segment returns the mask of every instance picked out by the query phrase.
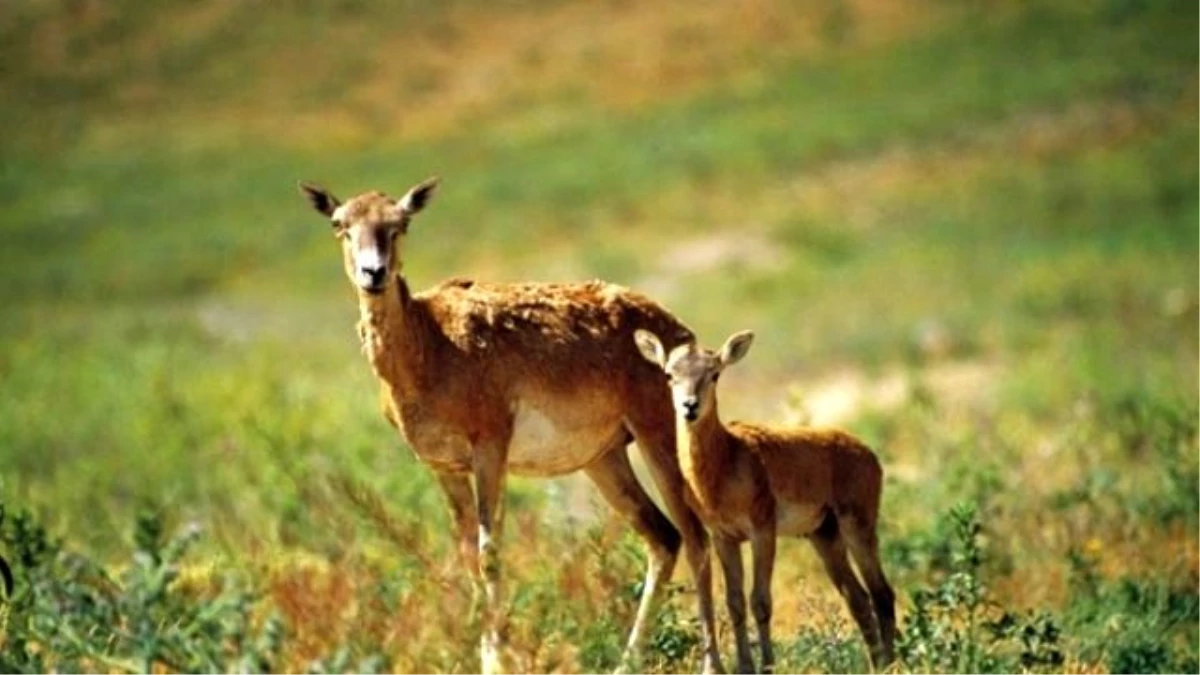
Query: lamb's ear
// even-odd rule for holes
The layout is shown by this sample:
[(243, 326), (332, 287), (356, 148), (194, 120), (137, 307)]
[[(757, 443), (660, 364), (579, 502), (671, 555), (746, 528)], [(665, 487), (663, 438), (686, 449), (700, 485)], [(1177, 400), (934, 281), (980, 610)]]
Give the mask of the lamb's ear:
[(730, 336), (723, 346), (720, 352), (720, 359), (723, 366), (729, 366), (741, 360), (748, 352), (755, 336), (752, 331), (746, 330)]
[(410, 216), (419, 212), (427, 205), (440, 182), (439, 178), (435, 176), (427, 179), (409, 190), (403, 197), (398, 200), (397, 205), (401, 211)]
[(331, 217), (335, 210), (340, 205), (340, 201), (326, 190), (318, 186), (303, 182), (299, 182), (298, 186), (303, 196), (304, 194), (316, 211), (321, 213), (327, 217)]
[(654, 334), (646, 330), (639, 329), (634, 332), (634, 340), (642, 356), (647, 360), (661, 368), (665, 367), (666, 359), (666, 355), (665, 350), (659, 338)]

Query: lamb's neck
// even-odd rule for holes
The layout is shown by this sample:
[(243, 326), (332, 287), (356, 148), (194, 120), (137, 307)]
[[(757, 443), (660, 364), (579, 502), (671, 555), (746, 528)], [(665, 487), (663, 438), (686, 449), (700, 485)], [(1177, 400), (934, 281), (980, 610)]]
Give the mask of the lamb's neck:
[(389, 285), (382, 294), (359, 293), (360, 320), (358, 326), (363, 351), (377, 376), (392, 388), (394, 395), (403, 400), (415, 396), (424, 376), (426, 343), (423, 318), (412, 298), (404, 278), (398, 275), (394, 283)]
[(681, 469), (693, 492), (706, 508), (714, 510), (718, 507), (721, 496), (720, 490), (733, 462), (732, 437), (721, 422), (715, 401), (712, 408), (694, 422), (689, 423), (682, 419), (677, 419), (677, 447)]

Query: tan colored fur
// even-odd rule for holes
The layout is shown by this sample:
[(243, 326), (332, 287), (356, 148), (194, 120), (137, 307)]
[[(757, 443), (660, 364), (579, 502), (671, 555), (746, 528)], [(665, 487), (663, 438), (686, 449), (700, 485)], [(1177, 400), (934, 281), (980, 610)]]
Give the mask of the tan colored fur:
[[(894, 629), (894, 597), (879, 564), (876, 528), (884, 473), (876, 455), (858, 439), (843, 430), (812, 428), (774, 428), (741, 422), (721, 423), (716, 396), (716, 378), (726, 367), (743, 357), (753, 336), (746, 332), (733, 336), (719, 353), (687, 344), (668, 350), (652, 334), (639, 332), (634, 337), (646, 360), (659, 364), (668, 373), (677, 413), (677, 449), (681, 469), (689, 488), (689, 500), (711, 532), (725, 572), (728, 607), (734, 622), (740, 669), (744, 672), (754, 667), (745, 626), (745, 602), (739, 543), (750, 540), (755, 562), (754, 599), (764, 670), (774, 665), (769, 636), (771, 606), (770, 587), (776, 536), (807, 537), (814, 543), (833, 582), (846, 599), (877, 667), (889, 664), (893, 657)], [(852, 554), (870, 591), (869, 596), (850, 569), (847, 554)]]
[(882, 469), (875, 454), (857, 439), (842, 430), (811, 428), (776, 429), (735, 421), (722, 426), (715, 410), (704, 418), (704, 426), (695, 425), (684, 429), (696, 457), (690, 463), (694, 470), (684, 475), (696, 493), (706, 525), (741, 539), (749, 538), (750, 531), (734, 527), (735, 521), (759, 528), (774, 521), (781, 536), (807, 537), (820, 526), (826, 513), (858, 513), (873, 519), (878, 506), (882, 482)]
[[(414, 294), (400, 273), (402, 248), (413, 216), (428, 202), (437, 181), (426, 181), (396, 200), (374, 191), (342, 203), (319, 187), (300, 186), (315, 208), (329, 217), (343, 246), (345, 271), (357, 291), (360, 313), (358, 329), (365, 354), (379, 380), (385, 417), (399, 429), (418, 457), (436, 471), (454, 517), (464, 562), (479, 575), (486, 597), (481, 666), (485, 672), (497, 668), (501, 638), (500, 568), (496, 551), (505, 478), (508, 472), (547, 477), (584, 469), (613, 507), (629, 520), (651, 547), (646, 586), (623, 662), (634, 666), (650, 614), (673, 568), (681, 537), (696, 578), (709, 579), (706, 533), (684, 498), (684, 483), (675, 460), (673, 414), (658, 371), (640, 358), (632, 337), (636, 329), (653, 330), (673, 345), (692, 339), (692, 333), (665, 309), (637, 292), (604, 282), (491, 284), (455, 278)], [(636, 438), (678, 530), (665, 518), (638, 483), (624, 450)], [(720, 669), (712, 629), (711, 594), (699, 593), (705, 646), (705, 670)]]
[[(606, 442), (619, 432), (632, 407), (667, 405), (655, 374), (637, 353), (632, 340), (633, 329), (653, 325), (682, 340), (691, 334), (663, 309), (633, 291), (606, 283), (492, 285), (455, 280), (411, 296), (403, 279), (398, 277), (393, 287), (380, 298), (364, 302), (360, 329), (365, 352), (382, 384), (400, 428), (422, 460), (441, 470), (464, 473), (473, 469), (475, 446), (508, 443), (518, 402), (527, 402), (570, 425), (604, 426)], [(553, 476), (578, 470), (589, 463), (604, 446), (562, 448), (556, 461), (545, 466), (522, 467), (524, 474)]]

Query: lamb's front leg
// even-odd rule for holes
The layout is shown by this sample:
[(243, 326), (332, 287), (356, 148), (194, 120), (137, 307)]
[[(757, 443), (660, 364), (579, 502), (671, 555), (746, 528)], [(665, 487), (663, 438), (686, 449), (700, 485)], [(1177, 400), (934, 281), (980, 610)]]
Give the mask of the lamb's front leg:
[(484, 587), (485, 602), (484, 617), (481, 641), (481, 668), (483, 673), (496, 673), (505, 671), (502, 661), (504, 612), (502, 606), (501, 569), (499, 554), (499, 540), (502, 518), (502, 502), (504, 490), (506, 462), (503, 451), (489, 452), (485, 447), (476, 450), (475, 467), (476, 508), (479, 523), (478, 536), (479, 564)]
[(744, 577), (740, 544), (732, 538), (719, 534), (713, 534), (714, 546), (722, 566), (725, 580), (726, 605), (732, 621), (736, 642), (738, 670), (741, 673), (754, 673), (754, 665), (746, 625), (746, 600), (744, 588)]

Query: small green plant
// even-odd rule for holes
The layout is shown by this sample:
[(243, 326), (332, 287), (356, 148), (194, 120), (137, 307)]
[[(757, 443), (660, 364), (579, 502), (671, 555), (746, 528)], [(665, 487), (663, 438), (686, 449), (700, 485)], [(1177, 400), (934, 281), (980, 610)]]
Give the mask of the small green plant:
[(687, 618), (681, 617), (679, 597), (682, 593), (690, 600), (690, 594), (684, 594), (684, 589), (678, 585), (670, 585), (667, 590), (666, 595), (648, 642), (648, 666), (652, 666), (657, 670), (685, 663), (694, 655), (700, 643), (699, 630), (699, 623), (692, 612), (686, 612)]
[(1105, 580), (1097, 569), (1095, 560), (1083, 553), (1072, 550), (1069, 557), (1070, 571), (1071, 602), (1065, 613), (1065, 620), (1079, 635), (1091, 636), (1083, 641), (1081, 652), (1087, 658), (1104, 660), (1113, 673), (1193, 672), (1197, 670), (1197, 657), (1194, 649), (1197, 637), (1197, 623), (1200, 619), (1200, 600), (1193, 589), (1175, 588), (1158, 581), (1129, 578)]
[(779, 654), (780, 664), (785, 665), (790, 672), (864, 673), (870, 670), (861, 639), (855, 630), (841, 624), (838, 630), (806, 628), (801, 630), (793, 641), (782, 649)]
[(122, 573), (113, 574), (92, 560), (66, 550), (26, 510), (0, 521), (0, 544), (16, 553), (14, 576), (21, 581), (13, 597), (0, 658), (0, 671), (17, 672), (56, 670), (92, 671), (99, 670), (149, 672), (157, 667), (175, 671), (211, 671), (235, 669), (247, 672), (270, 671), (284, 634), (280, 622), (268, 618), (258, 632), (252, 631), (252, 597), (229, 578), (214, 596), (190, 593), (175, 585), (185, 553), (200, 533), (192, 527), (173, 537), (166, 537), (161, 515), (152, 512), (140, 514), (134, 531), (135, 552)]
[(264, 672), (272, 670), (284, 638), (283, 624), (275, 617), (267, 617), (256, 632), (252, 610), (255, 598), (228, 578), (214, 595), (187, 592), (176, 583), (185, 553), (199, 535), (198, 528), (189, 528), (174, 537), (166, 537), (161, 515), (149, 511), (140, 515), (134, 531), (135, 552), (123, 572), (114, 575), (96, 562), (65, 549), (26, 511), (19, 511), (10, 518), (0, 519), (0, 544), (16, 553), (14, 575), (20, 582), (11, 600), (9, 621), (0, 635), (0, 669), (9, 672), (38, 672), (50, 670), (148, 672), (160, 667), (174, 671), (215, 671)]
[[(640, 664), (626, 664), (650, 672), (659, 672), (674, 668), (685, 667), (699, 657), (697, 651), (700, 644), (699, 623), (691, 609), (693, 593), (681, 584), (669, 584), (663, 592), (648, 635)], [(594, 624), (583, 627), (581, 663), (589, 671), (608, 669), (618, 664), (624, 646), (622, 639), (631, 617), (613, 618), (621, 615), (607, 611)], [(620, 539), (617, 546), (608, 549), (597, 546), (593, 549), (599, 559), (597, 563), (598, 569), (623, 569), (625, 578), (635, 577), (645, 563), (645, 556), (633, 538), (627, 535)], [(644, 591), (644, 582), (640, 580), (622, 586), (621, 603), (628, 608), (635, 608)], [(593, 530), (593, 536), (599, 535), (599, 530)]]
[(928, 672), (1011, 672), (1017, 669), (1053, 668), (1064, 662), (1059, 643), (1061, 630), (1053, 617), (1046, 613), (1029, 616), (1004, 609), (989, 594), (980, 574), (986, 559), (980, 539), (982, 528), (974, 504), (959, 504), (948, 513), (951, 530), (951, 571), (937, 587), (917, 589), (912, 595), (913, 608), (899, 642), (902, 659), (913, 669)]

